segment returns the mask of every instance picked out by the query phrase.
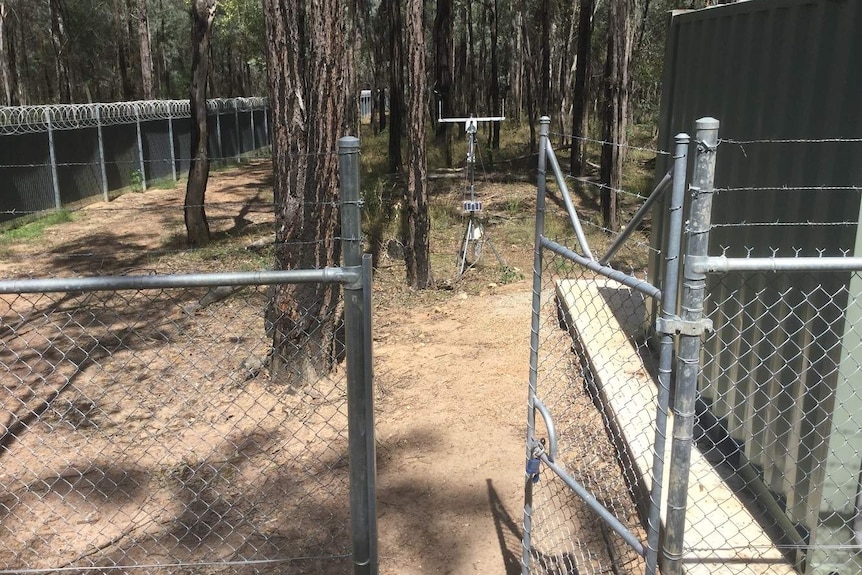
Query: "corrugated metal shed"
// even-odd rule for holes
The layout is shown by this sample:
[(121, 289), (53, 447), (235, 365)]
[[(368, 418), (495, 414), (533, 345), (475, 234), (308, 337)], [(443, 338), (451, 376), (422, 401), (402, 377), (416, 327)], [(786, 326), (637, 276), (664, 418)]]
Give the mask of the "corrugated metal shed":
[[(710, 254), (731, 256), (862, 255), (860, 235), (860, 191), (842, 188), (862, 185), (862, 143), (833, 140), (862, 138), (862, 3), (857, 0), (754, 0), (697, 11), (673, 13), (669, 27), (660, 122), (660, 148), (672, 150), (674, 133), (693, 131), (695, 119), (709, 115), (721, 121), (715, 186), (737, 191), (721, 191), (715, 196)], [(822, 528), (824, 518), (853, 521), (862, 457), (862, 317), (861, 302), (848, 304), (847, 292), (862, 299), (862, 281), (849, 274), (820, 275), (732, 274), (710, 279), (708, 304), (717, 329), (705, 346), (706, 367), (700, 390), (709, 412), (737, 444), (745, 460), (753, 465), (789, 521), (806, 537)], [(809, 565), (846, 564), (844, 557), (809, 557)], [(656, 211), (653, 223), (655, 248), (664, 228), (663, 211)], [(733, 143), (726, 140), (826, 140), (830, 142)], [(663, 263), (659, 255), (651, 263), (651, 278), (659, 278)]]

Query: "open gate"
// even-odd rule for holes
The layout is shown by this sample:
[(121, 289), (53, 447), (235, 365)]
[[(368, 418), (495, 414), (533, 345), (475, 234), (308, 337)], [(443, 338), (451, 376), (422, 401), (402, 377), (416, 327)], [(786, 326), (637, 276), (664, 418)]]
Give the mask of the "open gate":
[[(657, 573), (660, 533), (666, 559), (681, 550), (681, 529), (661, 529), (666, 519), (661, 509), (668, 496), (665, 462), (671, 460), (667, 431), (674, 416), (682, 439), (693, 421), (693, 406), (677, 404), (669, 417), (675, 341), (681, 339), (699, 340), (706, 326), (700, 321), (688, 321), (686, 313), (677, 316), (686, 178), (690, 137), (678, 134), (670, 170), (632, 216), (626, 228), (597, 256), (590, 246), (549, 139), (549, 117), (541, 118), (533, 284), (522, 565), (522, 574)], [(709, 163), (714, 146), (700, 144), (717, 136), (717, 122), (698, 124), (698, 152), (695, 170), (708, 175), (702, 184), (711, 186)], [(659, 231), (665, 239), (651, 244), (638, 230), (653, 208), (661, 205), (670, 210), (668, 229)], [(645, 258), (664, 258), (663, 290), (646, 281)], [(671, 493), (670, 514), (680, 500), (684, 511), (686, 485), (680, 483), (683, 492)], [(545, 184), (548, 170), (555, 176), (557, 194)], [(673, 447), (682, 455), (690, 445), (690, 438)], [(548, 210), (547, 199), (555, 200), (564, 210)], [(697, 239), (689, 233), (689, 248), (697, 248)], [(659, 353), (646, 348), (650, 339)]]

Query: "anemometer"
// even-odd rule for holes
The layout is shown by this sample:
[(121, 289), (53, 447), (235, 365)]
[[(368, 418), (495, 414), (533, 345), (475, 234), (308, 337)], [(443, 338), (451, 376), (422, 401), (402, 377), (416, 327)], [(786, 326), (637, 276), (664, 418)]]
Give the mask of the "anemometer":
[(465, 127), (467, 152), (466, 157), (466, 182), (462, 204), (462, 211), (467, 214), (466, 230), (459, 248), (458, 257), (458, 276), (462, 276), (468, 265), (468, 253), (472, 254), (472, 261), (469, 266), (475, 265), (480, 257), (483, 245), (487, 243), (497, 259), (500, 265), (505, 267), (505, 263), (486, 234), (479, 215), (483, 208), (481, 200), (477, 199), (475, 188), (475, 168), (477, 152), (477, 127), (480, 122), (497, 122), (505, 120), (505, 116), (500, 116), (449, 118), (442, 118), (442, 104), (438, 109), (438, 123), (464, 123)]

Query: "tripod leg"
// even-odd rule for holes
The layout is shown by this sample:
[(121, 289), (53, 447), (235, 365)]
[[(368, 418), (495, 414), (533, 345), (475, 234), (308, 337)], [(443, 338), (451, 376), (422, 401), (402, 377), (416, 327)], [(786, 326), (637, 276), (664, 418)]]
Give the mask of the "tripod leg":
[(466, 232), (464, 237), (464, 241), (458, 255), (458, 276), (462, 276), (466, 268), (467, 254), (472, 231), (473, 222), (472, 217), (468, 219)]

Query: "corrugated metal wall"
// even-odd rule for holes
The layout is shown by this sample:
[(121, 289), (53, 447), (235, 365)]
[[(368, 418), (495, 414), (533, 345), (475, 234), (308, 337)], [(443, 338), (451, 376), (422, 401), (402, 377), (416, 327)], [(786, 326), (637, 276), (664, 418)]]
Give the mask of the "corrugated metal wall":
[[(660, 149), (672, 150), (674, 133), (693, 132), (695, 119), (709, 115), (721, 121), (715, 186), (737, 191), (721, 191), (715, 196), (710, 254), (734, 257), (857, 254), (857, 230), (860, 217), (860, 191), (834, 188), (862, 185), (862, 142), (731, 143), (727, 141), (861, 138), (862, 130), (862, 3), (857, 0), (755, 0), (672, 15), (668, 35), (660, 125)], [(810, 276), (771, 274), (730, 274), (710, 279), (708, 304), (717, 329), (705, 346), (706, 368), (701, 384), (703, 401), (746, 458), (760, 470), (763, 481), (801, 533), (814, 532), (822, 516), (839, 513), (852, 518), (860, 465), (862, 410), (861, 354), (854, 326), (858, 312), (847, 312), (848, 295), (862, 298), (862, 282), (848, 274)], [(664, 208), (653, 217), (654, 245), (662, 237)], [(659, 278), (663, 263), (659, 255), (651, 263), (651, 278)], [(738, 188), (784, 187), (780, 190), (738, 190)], [(837, 421), (836, 396), (843, 406)], [(797, 188), (823, 185), (824, 191)], [(657, 176), (665, 172), (660, 160)]]

